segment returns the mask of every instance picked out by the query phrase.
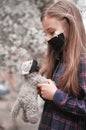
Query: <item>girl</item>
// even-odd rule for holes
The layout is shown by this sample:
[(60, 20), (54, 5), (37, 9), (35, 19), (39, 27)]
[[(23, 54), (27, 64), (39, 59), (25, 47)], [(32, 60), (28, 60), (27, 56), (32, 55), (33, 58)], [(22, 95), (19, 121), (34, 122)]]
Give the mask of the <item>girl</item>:
[(45, 101), (44, 108), (39, 126), (39, 130), (86, 130), (86, 36), (84, 27), (80, 13), (76, 6), (72, 3), (68, 1), (66, 1), (62, 0), (58, 2), (45, 7), (42, 13), (41, 19), (44, 31), (46, 35), (47, 44), (48, 46), (48, 50), (46, 58), (46, 62), (42, 69), (39, 71), (43, 74), (47, 74), (46, 75), (48, 79), (48, 83), (46, 85), (45, 83), (41, 84), (41, 83), (37, 85), (38, 89), (40, 89), (40, 93), (42, 97)]

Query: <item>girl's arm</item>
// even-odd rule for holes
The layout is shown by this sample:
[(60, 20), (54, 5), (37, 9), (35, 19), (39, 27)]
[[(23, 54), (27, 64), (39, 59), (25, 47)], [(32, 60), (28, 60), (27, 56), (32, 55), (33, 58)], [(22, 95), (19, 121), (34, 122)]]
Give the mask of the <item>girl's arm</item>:
[(80, 62), (79, 78), (80, 87), (81, 85), (82, 88), (84, 92), (84, 96), (82, 100), (80, 100), (77, 98), (73, 96), (70, 96), (66, 93), (65, 93), (59, 89), (57, 89), (53, 97), (53, 102), (54, 100), (55, 104), (59, 105), (62, 109), (63, 110), (67, 111), (68, 112), (75, 114), (73, 115), (77, 115), (81, 116), (86, 117), (86, 60), (83, 60), (83, 58)]

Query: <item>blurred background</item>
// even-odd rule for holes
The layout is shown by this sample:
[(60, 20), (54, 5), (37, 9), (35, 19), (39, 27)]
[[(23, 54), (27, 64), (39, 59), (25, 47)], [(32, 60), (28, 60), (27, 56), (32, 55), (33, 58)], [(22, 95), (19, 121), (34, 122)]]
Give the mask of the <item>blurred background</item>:
[[(45, 54), (46, 50), (45, 40), (40, 19), (41, 12), (43, 7), (46, 3), (53, 2), (57, 2), (58, 0), (9, 0), (0, 0), (0, 130), (37, 130), (39, 122), (37, 124), (33, 125), (28, 123), (24, 123), (21, 118), (21, 116), (18, 117), (17, 120), (13, 121), (10, 115), (10, 113), (12, 106), (16, 99), (20, 88), (23, 83), (21, 75), (19, 72), (21, 63), (26, 60), (31, 59), (37, 59), (39, 63), (40, 64)], [(83, 20), (86, 29), (86, 0), (70, 0), (73, 1), (77, 5), (80, 10)], [(41, 114), (44, 102), (40, 98), (38, 98), (40, 110), (39, 121), (40, 121)]]

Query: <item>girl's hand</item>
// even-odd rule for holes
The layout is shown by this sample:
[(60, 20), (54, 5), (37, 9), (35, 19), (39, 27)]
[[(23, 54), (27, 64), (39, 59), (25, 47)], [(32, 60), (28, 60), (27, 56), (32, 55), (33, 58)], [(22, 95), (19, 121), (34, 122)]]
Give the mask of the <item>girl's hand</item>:
[(41, 83), (37, 85), (37, 87), (40, 91), (41, 96), (45, 99), (52, 100), (53, 100), (53, 97), (57, 89), (57, 88), (52, 80), (48, 79), (48, 81), (47, 79), (48, 83), (42, 83), (41, 85)]

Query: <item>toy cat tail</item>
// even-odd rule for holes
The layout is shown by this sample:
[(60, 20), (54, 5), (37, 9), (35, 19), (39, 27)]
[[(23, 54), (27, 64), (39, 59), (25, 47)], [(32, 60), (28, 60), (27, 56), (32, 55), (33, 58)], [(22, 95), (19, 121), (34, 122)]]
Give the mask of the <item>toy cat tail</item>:
[(18, 99), (13, 106), (11, 112), (11, 116), (13, 119), (17, 118), (18, 115), (21, 107), (19, 104), (19, 103)]

